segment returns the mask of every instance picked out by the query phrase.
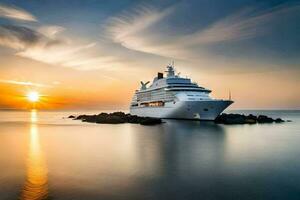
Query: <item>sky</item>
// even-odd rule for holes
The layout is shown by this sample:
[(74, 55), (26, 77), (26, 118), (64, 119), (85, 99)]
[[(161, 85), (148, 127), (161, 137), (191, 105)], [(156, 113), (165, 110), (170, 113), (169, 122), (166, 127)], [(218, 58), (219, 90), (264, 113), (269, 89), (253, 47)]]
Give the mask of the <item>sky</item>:
[(168, 64), (174, 61), (176, 70), (204, 87), (212, 90), (211, 97), (227, 99), (230, 90), (232, 98), (235, 102), (230, 109), (300, 109), (300, 1), (258, 0), (151, 0), (144, 1), (130, 0), (115, 1), (111, 0), (40, 0), (23, 1), (19, 0), (0, 0), (0, 109), (26, 109), (31, 106), (25, 95), (32, 90), (41, 93), (41, 99), (36, 106), (41, 109), (127, 109), (135, 90), (139, 88), (140, 81), (151, 81), (158, 71), (162, 72)]

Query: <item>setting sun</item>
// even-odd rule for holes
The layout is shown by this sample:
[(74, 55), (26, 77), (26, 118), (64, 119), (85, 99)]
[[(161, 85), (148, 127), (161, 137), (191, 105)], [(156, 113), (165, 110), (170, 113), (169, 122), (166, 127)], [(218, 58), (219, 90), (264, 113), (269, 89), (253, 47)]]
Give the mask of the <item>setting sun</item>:
[(39, 100), (40, 96), (38, 92), (34, 91), (30, 92), (27, 94), (27, 99), (31, 102), (37, 102)]

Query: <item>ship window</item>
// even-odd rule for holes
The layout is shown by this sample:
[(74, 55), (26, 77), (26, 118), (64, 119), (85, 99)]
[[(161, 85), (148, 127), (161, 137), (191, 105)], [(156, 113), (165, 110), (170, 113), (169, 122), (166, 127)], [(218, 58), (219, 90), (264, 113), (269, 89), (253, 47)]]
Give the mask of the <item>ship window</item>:
[(208, 111), (208, 109), (206, 108), (202, 109), (205, 111)]

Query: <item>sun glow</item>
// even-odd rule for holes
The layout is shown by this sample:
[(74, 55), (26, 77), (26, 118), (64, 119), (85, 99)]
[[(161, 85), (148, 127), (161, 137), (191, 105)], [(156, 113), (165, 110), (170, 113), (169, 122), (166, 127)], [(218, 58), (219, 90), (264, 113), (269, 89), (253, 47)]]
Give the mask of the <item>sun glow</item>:
[(33, 92), (29, 92), (27, 95), (27, 97), (28, 101), (32, 102), (36, 102), (39, 101), (40, 97), (39, 93), (35, 91), (31, 91)]

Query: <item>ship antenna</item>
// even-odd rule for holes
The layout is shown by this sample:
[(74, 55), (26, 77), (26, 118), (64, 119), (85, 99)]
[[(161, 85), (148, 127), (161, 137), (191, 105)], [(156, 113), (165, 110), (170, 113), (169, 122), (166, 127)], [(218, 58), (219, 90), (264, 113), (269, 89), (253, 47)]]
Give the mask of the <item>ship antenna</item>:
[(231, 100), (231, 91), (229, 89), (229, 100)]

